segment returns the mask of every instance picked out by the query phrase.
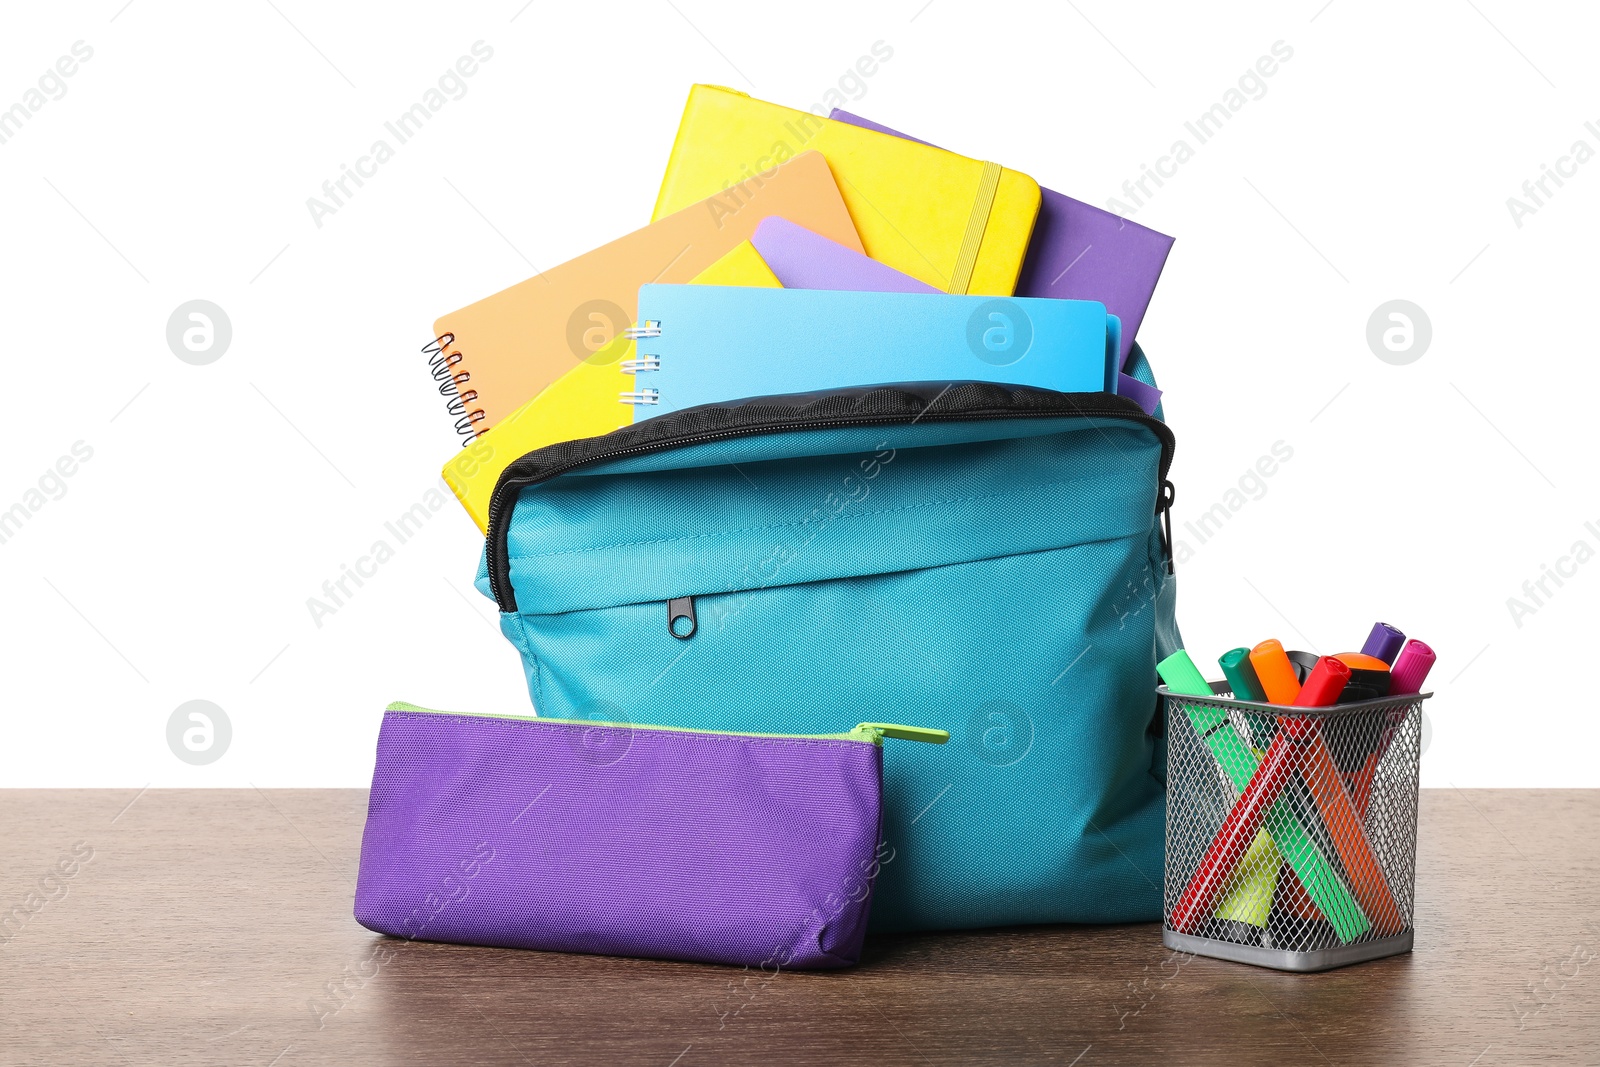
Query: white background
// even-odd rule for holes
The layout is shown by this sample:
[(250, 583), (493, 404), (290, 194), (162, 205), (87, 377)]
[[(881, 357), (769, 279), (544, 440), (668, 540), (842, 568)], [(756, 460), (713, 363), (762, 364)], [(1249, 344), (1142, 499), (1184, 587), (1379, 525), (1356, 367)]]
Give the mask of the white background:
[[(1375, 617), (1398, 623), (1439, 650), (1424, 785), (1600, 785), (1590, 666), (1600, 561), (1586, 564), (1518, 627), (1505, 602), (1581, 539), (1600, 549), (1593, 453), (1595, 231), (1600, 161), (1588, 163), (1518, 228), (1505, 202), (1600, 122), (1595, 16), (1579, 4), (1309, 2), (1214, 5), (819, 3), (467, 4), (339, 9), (302, 0), (9, 6), (0, 40), (0, 109), (18, 102), (77, 40), (94, 54), (0, 149), (5, 254), (0, 263), (11, 394), (0, 419), (0, 510), (17, 503), (78, 440), (94, 454), (0, 551), (5, 699), (0, 715), (0, 785), (365, 785), (381, 708), (391, 698), (456, 709), (517, 710), (527, 706), (519, 663), (471, 582), (481, 540), (452, 500), (319, 629), (306, 603), (429, 491), (456, 444), (419, 352), (435, 317), (646, 223), (689, 84), (709, 80), (798, 108), (813, 105), (879, 40), (894, 53), (871, 78), (851, 83), (851, 110), (1101, 205), (1183, 137), (1196, 152), (1134, 217), (1179, 239), (1140, 337), (1158, 372), (1178, 440), (1176, 521), (1194, 556), (1180, 570), (1180, 622), (1198, 661), (1269, 635), (1328, 653), (1357, 647)], [(465, 89), (319, 229), (305, 205), (481, 39), (494, 51)], [(215, 764), (189, 767), (167, 749), (166, 720), (189, 699), (214, 700), (232, 721), (232, 746)], [(1418, 303), (1432, 320), (1432, 346), (1410, 366), (1384, 364), (1366, 345), (1368, 315), (1395, 297)], [(232, 346), (209, 366), (180, 363), (165, 342), (169, 314), (197, 297), (226, 309)], [(1199, 146), (1184, 130), (1280, 40), (1294, 53), (1213, 140)], [(1294, 456), (1204, 545), (1184, 530), (1280, 440)]]

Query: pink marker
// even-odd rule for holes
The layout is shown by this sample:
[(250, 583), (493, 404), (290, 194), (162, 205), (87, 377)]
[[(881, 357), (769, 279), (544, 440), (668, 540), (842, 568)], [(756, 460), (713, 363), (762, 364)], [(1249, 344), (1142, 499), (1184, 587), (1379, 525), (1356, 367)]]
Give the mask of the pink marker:
[(1419, 693), (1436, 659), (1436, 655), (1429, 646), (1420, 641), (1413, 639), (1406, 644), (1391, 668), (1390, 696)]

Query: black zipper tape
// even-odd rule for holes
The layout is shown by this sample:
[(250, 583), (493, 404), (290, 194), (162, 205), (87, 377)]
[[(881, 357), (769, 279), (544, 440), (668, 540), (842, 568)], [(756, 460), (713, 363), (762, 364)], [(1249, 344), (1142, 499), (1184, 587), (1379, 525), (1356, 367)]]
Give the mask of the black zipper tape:
[[(1158, 437), (1161, 452), (1157, 514), (1169, 515), (1172, 495), (1167, 477), (1176, 443), (1171, 430), (1128, 398), (1106, 393), (1062, 393), (1044, 389), (979, 382), (880, 385), (768, 397), (690, 408), (658, 416), (602, 436), (564, 442), (529, 452), (505, 467), (490, 498), (486, 544), (487, 569), (492, 592), (501, 613), (517, 611), (510, 575), (508, 529), (519, 491), (587, 465), (721, 440), (795, 431), (1021, 418), (1110, 417), (1144, 426)], [(1173, 565), (1169, 516), (1164, 539), (1170, 572)]]

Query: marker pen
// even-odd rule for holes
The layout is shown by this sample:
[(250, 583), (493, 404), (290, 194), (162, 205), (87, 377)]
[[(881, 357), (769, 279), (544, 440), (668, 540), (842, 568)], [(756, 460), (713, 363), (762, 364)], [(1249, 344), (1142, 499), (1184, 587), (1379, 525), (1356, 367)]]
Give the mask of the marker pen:
[(1405, 640), (1405, 635), (1398, 629), (1382, 621), (1374, 624), (1362, 649), (1362, 653), (1374, 657), (1392, 665)]
[[(1218, 660), (1235, 700), (1263, 703), (1267, 702), (1267, 697), (1249, 657), (1251, 651), (1243, 646), (1224, 653)], [(1276, 720), (1272, 715), (1247, 712), (1245, 716), (1250, 726), (1251, 740), (1264, 749), (1270, 743)]]
[(1367, 670), (1389, 672), (1391, 663), (1366, 653), (1352, 652), (1336, 654), (1334, 658), (1338, 659), (1354, 670)]
[(1315, 653), (1303, 651), (1290, 650), (1285, 653), (1293, 666), (1299, 681), (1304, 684), (1314, 669), (1320, 657)]
[(1395, 661), (1392, 670), (1391, 695), (1405, 695), (1419, 693), (1437, 657), (1429, 646), (1418, 640), (1413, 639), (1408, 643)]
[(1275, 639), (1269, 639), (1260, 643), (1251, 650), (1249, 658), (1270, 703), (1285, 705), (1293, 705), (1299, 693), (1300, 683), (1297, 675), (1280, 642)]

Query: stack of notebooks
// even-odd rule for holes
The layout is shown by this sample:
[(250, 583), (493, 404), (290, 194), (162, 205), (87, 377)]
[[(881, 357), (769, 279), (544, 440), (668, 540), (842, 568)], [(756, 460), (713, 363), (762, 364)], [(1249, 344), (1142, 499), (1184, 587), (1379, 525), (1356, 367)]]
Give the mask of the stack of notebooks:
[(493, 447), (468, 449), (445, 465), (444, 478), (481, 529), (497, 478), (510, 462), (536, 448), (606, 433), (676, 409), (763, 396), (899, 382), (989, 381), (1064, 391), (1120, 393), (1153, 413), (1160, 392), (1122, 372), (1173, 239), (1039, 185), (1025, 174), (938, 148), (841, 110), (827, 118), (767, 103), (726, 88), (698, 84), (691, 90), (650, 225), (439, 319), (426, 352), (459, 434)]

